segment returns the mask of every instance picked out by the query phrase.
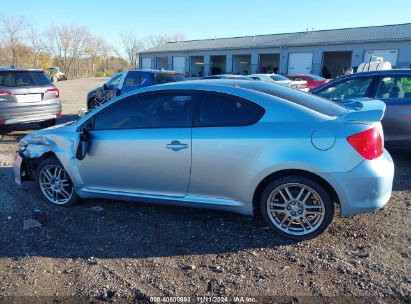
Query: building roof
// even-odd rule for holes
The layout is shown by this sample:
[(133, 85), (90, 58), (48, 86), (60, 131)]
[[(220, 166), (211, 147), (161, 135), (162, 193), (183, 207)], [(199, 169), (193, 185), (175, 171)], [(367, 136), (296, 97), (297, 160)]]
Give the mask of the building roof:
[(390, 41), (402, 41), (411, 40), (411, 22), (404, 24), (376, 26), (313, 31), (266, 35), (249, 36), (228, 38), (197, 40), (175, 42), (171, 42), (140, 52), (143, 54), (166, 52), (209, 50), (237, 49), (264, 48), (290, 46), (302, 46), (336, 44), (359, 43)]

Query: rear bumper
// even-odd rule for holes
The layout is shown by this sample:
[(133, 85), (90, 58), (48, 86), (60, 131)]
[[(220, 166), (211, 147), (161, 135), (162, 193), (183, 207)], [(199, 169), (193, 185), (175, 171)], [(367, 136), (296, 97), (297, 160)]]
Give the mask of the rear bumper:
[(394, 173), (394, 163), (389, 153), (385, 149), (383, 155), (377, 159), (369, 161), (364, 161), (350, 172), (327, 174), (323, 176), (331, 185), (336, 191), (340, 201), (341, 209), (341, 216), (350, 216), (362, 213), (371, 212), (381, 209), (389, 200), (391, 196)]
[(2, 120), (5, 125), (24, 123), (39, 122), (48, 120), (56, 118), (58, 113), (61, 113), (61, 103), (57, 100), (53, 100), (45, 102), (37, 103), (0, 103), (0, 120)]

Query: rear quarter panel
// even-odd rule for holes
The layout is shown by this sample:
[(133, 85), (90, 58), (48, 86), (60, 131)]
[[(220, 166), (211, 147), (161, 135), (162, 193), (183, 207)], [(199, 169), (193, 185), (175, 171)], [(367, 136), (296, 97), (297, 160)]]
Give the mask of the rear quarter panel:
[[(215, 197), (238, 200), (251, 204), (257, 186), (264, 178), (271, 174), (282, 170), (293, 169), (308, 171), (319, 175), (323, 173), (344, 172), (351, 170), (364, 160), (350, 145), (345, 138), (368, 128), (371, 126), (342, 122), (325, 116), (313, 114), (307, 115), (302, 111), (282, 108), (280, 104), (278, 108), (268, 106), (265, 116), (256, 125), (240, 127), (219, 127), (193, 128), (193, 145), (192, 166), (189, 191), (189, 195), (196, 196)], [(330, 130), (335, 138), (335, 144), (331, 149), (323, 151), (319, 150), (313, 146), (311, 136), (318, 129)]]

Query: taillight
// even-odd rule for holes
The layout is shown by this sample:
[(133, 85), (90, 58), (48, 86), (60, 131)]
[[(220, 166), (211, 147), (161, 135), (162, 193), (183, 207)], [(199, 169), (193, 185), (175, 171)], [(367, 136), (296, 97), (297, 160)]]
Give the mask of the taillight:
[(383, 151), (383, 142), (382, 138), (380, 134), (376, 128), (371, 129), (367, 130), (354, 135), (348, 137), (347, 140), (355, 149), (359, 153), (366, 159), (370, 160), (375, 159), (382, 155)]
[(13, 95), (13, 93), (9, 91), (0, 91), (0, 96), (3, 95)]
[(60, 97), (59, 92), (60, 91), (56, 88), (51, 88), (53, 89), (47, 89), (45, 93), (55, 92), (56, 96), (55, 94), (55, 98), (59, 98)]
[(60, 112), (56, 114), (57, 117), (61, 117), (62, 116), (62, 112)]

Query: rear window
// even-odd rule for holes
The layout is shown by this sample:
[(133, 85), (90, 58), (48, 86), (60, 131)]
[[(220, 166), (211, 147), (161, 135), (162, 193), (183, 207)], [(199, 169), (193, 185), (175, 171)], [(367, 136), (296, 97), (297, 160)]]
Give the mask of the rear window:
[(48, 85), (51, 83), (48, 77), (41, 71), (0, 71), (0, 86), (9, 87), (16, 87), (39, 86), (43, 86)]
[(156, 83), (160, 84), (172, 82), (184, 81), (187, 80), (182, 74), (177, 74), (161, 73), (157, 73), (154, 75), (154, 79)]
[(325, 115), (332, 116), (339, 116), (347, 112), (346, 108), (330, 100), (297, 90), (288, 88), (280, 85), (264, 82), (245, 82), (241, 84), (241, 87), (257, 91), (281, 98), (294, 103), (305, 107)]

